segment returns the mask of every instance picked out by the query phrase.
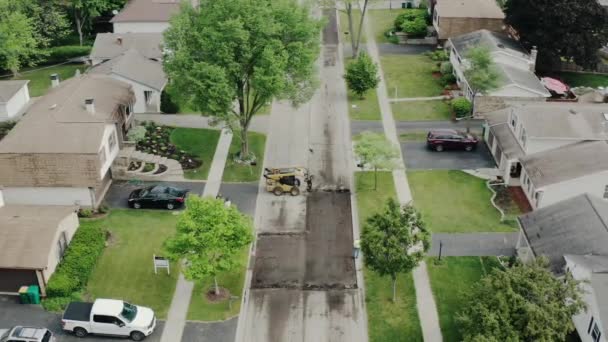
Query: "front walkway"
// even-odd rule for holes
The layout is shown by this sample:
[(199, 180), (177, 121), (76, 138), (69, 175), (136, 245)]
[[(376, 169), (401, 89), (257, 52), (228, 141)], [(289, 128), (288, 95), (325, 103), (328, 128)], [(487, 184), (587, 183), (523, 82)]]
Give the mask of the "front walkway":
[[(382, 115), (382, 119), (385, 135), (393, 144), (399, 148), (399, 157), (401, 168), (393, 171), (393, 177), (399, 201), (402, 204), (407, 204), (413, 201), (408, 183), (396, 128), (383, 74), (378, 50), (373, 33), (370, 27), (368, 20), (364, 20), (364, 30), (366, 35), (368, 52), (373, 61), (378, 65), (381, 81), (378, 86), (377, 91), (379, 104)], [(416, 290), (416, 302), (424, 340), (427, 342), (440, 342), (443, 340), (438, 317), (435, 301), (432, 292), (425, 262), (423, 261), (413, 272), (414, 282)]]
[(431, 248), (427, 254), (431, 256), (439, 256), (440, 250), (442, 256), (511, 256), (515, 255), (516, 249), (516, 245), (519, 234), (517, 231), (512, 233), (432, 233), (432, 239)]
[[(161, 338), (161, 342), (168, 342), (181, 341), (187, 317), (188, 310), (192, 293), (194, 287), (194, 283), (186, 280), (182, 274), (180, 274), (168, 314), (167, 320)], [(209, 173), (208, 179), (203, 191), (202, 195), (207, 196), (216, 197), (219, 191), (226, 162), (230, 145), (232, 140), (232, 133), (223, 128), (214, 156)]]

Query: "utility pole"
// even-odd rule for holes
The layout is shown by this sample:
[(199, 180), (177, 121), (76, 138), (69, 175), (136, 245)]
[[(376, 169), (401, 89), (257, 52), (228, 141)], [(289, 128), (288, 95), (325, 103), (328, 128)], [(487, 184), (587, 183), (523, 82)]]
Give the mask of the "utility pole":
[(438, 260), (441, 261), (442, 253), (442, 248), (443, 244), (441, 240), (440, 241), (439, 257)]

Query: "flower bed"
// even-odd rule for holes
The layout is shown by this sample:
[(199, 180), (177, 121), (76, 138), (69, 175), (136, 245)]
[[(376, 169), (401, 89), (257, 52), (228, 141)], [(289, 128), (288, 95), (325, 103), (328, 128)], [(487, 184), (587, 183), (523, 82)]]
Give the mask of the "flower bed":
[(199, 168), (202, 164), (202, 161), (183, 150), (179, 150), (170, 140), (171, 133), (174, 128), (167, 126), (159, 126), (151, 122), (146, 122), (144, 125), (146, 132), (144, 139), (136, 143), (136, 149), (139, 151), (161, 156), (179, 161), (184, 170)]

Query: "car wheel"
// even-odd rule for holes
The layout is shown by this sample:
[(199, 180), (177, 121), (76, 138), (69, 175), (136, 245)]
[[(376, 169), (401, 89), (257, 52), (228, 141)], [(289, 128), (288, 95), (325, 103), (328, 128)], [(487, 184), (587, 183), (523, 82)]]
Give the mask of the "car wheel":
[(436, 151), (439, 152), (443, 151), (444, 149), (442, 145), (436, 145), (435, 148)]
[(166, 208), (169, 210), (173, 210), (175, 207), (176, 206), (172, 203), (167, 203)]
[(131, 339), (135, 341), (141, 341), (145, 339), (145, 335), (142, 332), (136, 331), (130, 334)]
[(465, 147), (465, 151), (468, 151), (469, 152), (473, 150), (473, 146), (471, 145), (466, 145)]
[(274, 195), (279, 196), (280, 196), (284, 193), (283, 192), (282, 188), (278, 187), (276, 187), (273, 191)]
[(295, 196), (299, 195), (300, 191), (299, 188), (295, 187), (292, 187), (291, 192), (290, 190), (290, 194), (293, 196)]
[(86, 330), (82, 328), (75, 328), (73, 331), (75, 336), (81, 338), (86, 337), (88, 334)]
[(133, 208), (137, 209), (141, 209), (141, 204), (137, 202), (136, 202), (134, 203), (133, 204)]

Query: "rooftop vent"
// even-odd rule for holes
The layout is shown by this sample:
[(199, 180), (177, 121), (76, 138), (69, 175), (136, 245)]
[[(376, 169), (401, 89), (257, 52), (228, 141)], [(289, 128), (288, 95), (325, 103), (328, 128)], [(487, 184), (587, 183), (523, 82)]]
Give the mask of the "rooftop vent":
[(604, 118), (607, 122), (608, 120), (608, 113), (603, 113)]
[(93, 114), (95, 113), (94, 99), (92, 98), (87, 98), (89, 99), (85, 99), (85, 106), (88, 113)]
[(575, 115), (579, 113), (577, 112), (573, 109), (569, 109), (569, 113)]

